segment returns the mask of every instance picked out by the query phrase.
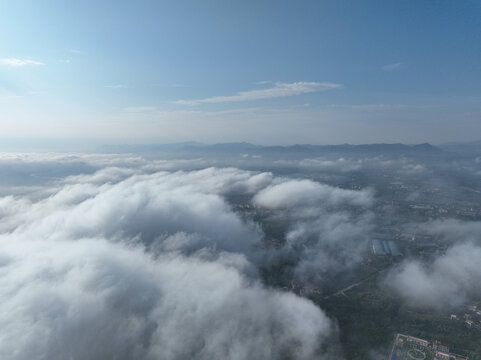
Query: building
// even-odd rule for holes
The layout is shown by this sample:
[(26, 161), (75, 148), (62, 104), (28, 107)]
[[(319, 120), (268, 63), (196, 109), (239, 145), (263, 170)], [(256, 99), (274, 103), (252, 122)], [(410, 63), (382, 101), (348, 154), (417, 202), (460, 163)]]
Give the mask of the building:
[(389, 360), (411, 360), (415, 358), (409, 353), (409, 349), (415, 349), (423, 353), (426, 359), (427, 354), (429, 359), (438, 360), (469, 360), (467, 357), (450, 352), (450, 346), (437, 340), (430, 341), (415, 337), (398, 333), (394, 341)]
[(468, 360), (468, 358), (467, 357), (452, 353), (447, 353), (440, 351), (435, 351), (435, 360)]
[(435, 340), (434, 342), (433, 340), (432, 346), (433, 350), (438, 351), (445, 353), (449, 353), (450, 349), (449, 345), (443, 343), (437, 340)]
[(372, 251), (374, 255), (383, 256), (402, 256), (403, 254), (398, 244), (394, 241), (389, 241), (379, 240), (375, 239), (377, 240), (372, 240), (372, 246), (371, 244)]
[(452, 360), (469, 360), (468, 357), (467, 357), (460, 355), (452, 353), (450, 353), (451, 359)]
[(435, 359), (438, 360), (451, 360), (451, 358), (450, 354), (439, 351), (436, 351), (435, 354)]
[(407, 341), (408, 341), (415, 344), (423, 347), (427, 347), (429, 345), (429, 341), (422, 339), (410, 336), (407, 337)]

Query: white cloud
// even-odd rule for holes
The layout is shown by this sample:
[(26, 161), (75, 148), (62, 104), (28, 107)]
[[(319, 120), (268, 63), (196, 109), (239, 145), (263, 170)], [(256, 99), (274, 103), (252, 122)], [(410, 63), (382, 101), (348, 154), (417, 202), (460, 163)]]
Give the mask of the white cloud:
[(402, 63), (398, 62), (399, 63), (395, 63), (384, 65), (382, 68), (383, 71), (393, 71), (399, 69), (402, 65)]
[(274, 86), (266, 89), (251, 90), (240, 92), (235, 95), (225, 96), (219, 96), (208, 98), (193, 100), (181, 100), (173, 101), (174, 104), (194, 106), (192, 105), (198, 105), (204, 103), (219, 103), (232, 102), (249, 101), (282, 97), (291, 96), (320, 91), (324, 91), (343, 88), (341, 84), (332, 83), (306, 82), (299, 82), (289, 83), (277, 82)]
[(481, 247), (473, 243), (457, 243), (448, 249), (446, 253), (427, 264), (418, 260), (406, 260), (398, 267), (390, 271), (384, 283), (389, 288), (414, 307), (420, 307), (437, 308), (447, 306), (458, 306), (471, 300), (479, 298), (481, 294), (481, 264), (479, 260), (481, 256)]
[(402, 104), (359, 104), (353, 105), (347, 104), (349, 105), (333, 105), (330, 107), (345, 108), (357, 110), (375, 111), (392, 110), (397, 110), (401, 109), (412, 108), (413, 106)]
[[(296, 286), (307, 292), (313, 290), (320, 291), (323, 282), (333, 274), (345, 271), (359, 264), (366, 249), (368, 240), (373, 224), (373, 216), (369, 210), (374, 201), (372, 190), (353, 191), (336, 188), (308, 180), (281, 180), (276, 177), (270, 185), (257, 192), (254, 198), (255, 203), (259, 206), (276, 211), (274, 217), (289, 225), (284, 244), (280, 248), (270, 251), (270, 255), (264, 263), (271, 264), (291, 264), (282, 266), (284, 272), (288, 268)], [(352, 211), (352, 207), (359, 207), (359, 211)], [(293, 284), (291, 280), (286, 284)]]
[(413, 109), (427, 109), (438, 108), (440, 105), (421, 105), (399, 104), (333, 104), (328, 107), (337, 108), (341, 108), (357, 110), (368, 111), (388, 111), (392, 110)]
[[(292, 265), (283, 280), (288, 285), (294, 277), (298, 284), (317, 286), (330, 274), (341, 272), (356, 265), (367, 246), (366, 240), (372, 223), (369, 208), (374, 201), (371, 190), (356, 191), (340, 189), (309, 180), (295, 180), (277, 177), (267, 172), (260, 173), (230, 168), (207, 168), (197, 171), (174, 171), (178, 169), (188, 169), (209, 166), (207, 160), (149, 160), (130, 155), (22, 154), (0, 154), (0, 166), (7, 166), (15, 188), (9, 194), (17, 194), (21, 191), (19, 177), (26, 173), (35, 175), (27, 178), (40, 188), (35, 196), (33, 188), (24, 198), (6, 197), (0, 200), (1, 232), (13, 231), (21, 226), (24, 237), (44, 240), (79, 239), (96, 235), (113, 240), (135, 238), (162, 251), (196, 252), (206, 248), (212, 248), (246, 256), (253, 264), (269, 266), (283, 260)], [(236, 194), (251, 198), (268, 213), (283, 217), (280, 221), (289, 225), (285, 244), (278, 249), (257, 249), (264, 235), (252, 221), (240, 221), (225, 202), (224, 197)], [(53, 174), (74, 174), (60, 180), (48, 175)], [(2, 193), (7, 194), (10, 188), (3, 187)], [(41, 168), (41, 176), (35, 176)], [(50, 230), (54, 225), (56, 232)]]
[(19, 240), (13, 236), (1, 240), (9, 242), (2, 248), (0, 282), (2, 289), (0, 301), (2, 336), (0, 340), (0, 357), (6, 360), (49, 359), (164, 359), (168, 360), (193, 359), (277, 359), (287, 354), (293, 359), (306, 360), (319, 356), (318, 349), (329, 344), (333, 328), (332, 324), (322, 311), (309, 301), (294, 295), (267, 289), (254, 282), (250, 282), (229, 260), (207, 261), (195, 256), (188, 257), (162, 255), (156, 258), (146, 253), (142, 247), (109, 242), (104, 239), (91, 239), (52, 241)]
[(0, 59), (0, 65), (14, 67), (18, 67), (31, 65), (36, 66), (45, 65), (44, 63), (34, 60), (28, 59), (8, 58), (4, 58)]
[(290, 207), (307, 206), (321, 202), (325, 205), (338, 205), (344, 203), (359, 206), (369, 206), (373, 203), (372, 192), (367, 190), (359, 191), (347, 190), (333, 187), (308, 180), (289, 180), (278, 184), (272, 185), (260, 191), (255, 198), (255, 202), (264, 207), (272, 209), (280, 209)]
[(384, 285), (399, 296), (413, 307), (440, 308), (460, 305), (479, 298), (481, 294), (481, 244), (479, 240), (481, 236), (481, 222), (477, 221), (464, 222), (450, 219), (451, 220), (436, 221), (414, 225), (409, 231), (416, 231), (433, 235), (439, 244), (448, 248), (445, 252), (441, 251), (430, 261), (408, 258), (396, 267), (391, 269), (384, 281)]
[[(334, 342), (334, 325), (316, 305), (293, 294), (265, 288), (252, 272), (247, 249), (260, 240), (258, 231), (234, 213), (221, 196), (226, 193), (255, 193), (272, 182), (272, 174), (229, 169), (210, 168), (199, 171), (144, 173), (138, 168), (105, 168), (96, 173), (68, 177), (53, 184), (48, 192), (32, 196), (0, 197), (0, 215), (2, 219), (0, 263), (0, 328), (0, 358), (8, 360), (45, 359), (158, 359), (278, 359), (284, 357), (301, 360), (341, 357), (325, 353)], [(43, 154), (37, 156), (21, 155), (27, 163), (64, 162), (79, 161), (78, 157), (67, 155), (51, 156)], [(86, 158), (101, 164), (115, 159), (110, 155)], [(3, 161), (16, 161), (10, 154)]]

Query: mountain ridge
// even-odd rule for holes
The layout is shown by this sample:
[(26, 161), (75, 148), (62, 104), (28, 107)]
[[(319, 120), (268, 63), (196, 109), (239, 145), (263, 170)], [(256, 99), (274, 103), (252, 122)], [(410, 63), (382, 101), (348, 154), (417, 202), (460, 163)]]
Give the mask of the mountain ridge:
[(178, 143), (158, 144), (132, 144), (104, 145), (99, 149), (103, 152), (191, 152), (214, 152), (218, 151), (227, 152), (249, 152), (254, 151), (271, 153), (275, 152), (284, 153), (291, 153), (304, 152), (308, 153), (323, 152), (408, 152), (438, 153), (444, 151), (439, 148), (428, 143), (410, 145), (399, 143), (384, 143), (362, 144), (357, 145), (349, 144), (325, 145), (302, 144), (284, 145), (257, 145), (245, 142), (233, 142), (209, 144), (194, 142), (182, 142)]

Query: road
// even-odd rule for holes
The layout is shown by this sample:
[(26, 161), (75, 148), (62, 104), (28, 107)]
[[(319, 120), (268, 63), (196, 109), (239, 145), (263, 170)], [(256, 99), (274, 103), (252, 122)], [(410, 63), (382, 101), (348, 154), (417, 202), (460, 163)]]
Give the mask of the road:
[(334, 296), (345, 295), (345, 292), (350, 290), (360, 285), (372, 277), (380, 273), (385, 272), (389, 269), (389, 267), (381, 270), (376, 270), (374, 273), (363, 279), (340, 290), (330, 295), (325, 296), (324, 298), (325, 300), (330, 298)]

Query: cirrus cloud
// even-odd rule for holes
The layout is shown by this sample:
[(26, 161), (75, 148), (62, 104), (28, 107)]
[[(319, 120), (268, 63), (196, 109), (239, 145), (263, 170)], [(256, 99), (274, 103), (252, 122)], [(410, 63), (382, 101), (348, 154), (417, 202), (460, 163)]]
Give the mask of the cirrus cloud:
[(277, 82), (273, 87), (239, 92), (235, 95), (221, 96), (217, 96), (208, 98), (192, 100), (181, 100), (173, 101), (174, 104), (192, 106), (207, 103), (221, 103), (234, 102), (249, 101), (265, 99), (291, 96), (320, 91), (325, 91), (342, 88), (342, 84), (323, 82), (321, 83), (317, 82), (297, 82), (291, 83)]
[(45, 63), (39, 61), (28, 59), (8, 58), (3, 58), (1, 59), (0, 60), (0, 65), (14, 67), (19, 67), (26, 66), (30, 65), (35, 66), (45, 65)]

